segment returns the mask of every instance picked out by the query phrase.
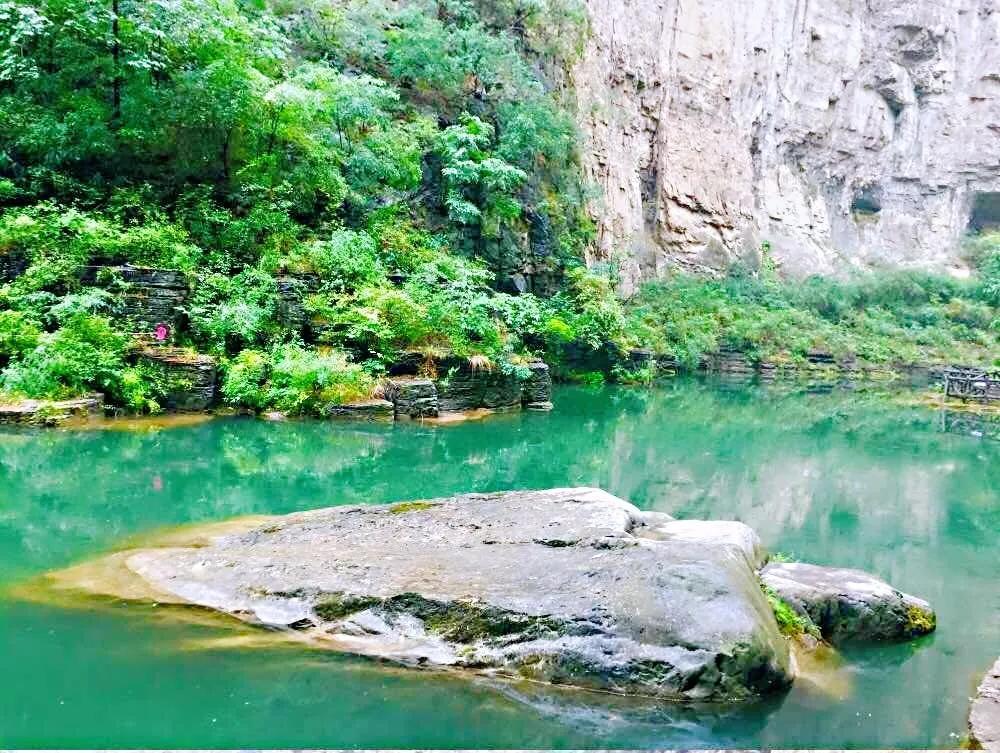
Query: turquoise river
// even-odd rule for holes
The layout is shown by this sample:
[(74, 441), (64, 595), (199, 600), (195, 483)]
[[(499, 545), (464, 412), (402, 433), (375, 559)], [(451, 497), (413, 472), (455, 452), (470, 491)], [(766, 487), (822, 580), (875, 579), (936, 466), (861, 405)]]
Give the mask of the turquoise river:
[[(276, 424), (237, 418), (163, 428), (114, 426), (97, 430), (0, 430), (0, 747), (179, 748), (385, 748), (704, 747), (941, 748), (958, 746), (976, 681), (1000, 652), (1000, 443), (962, 422), (957, 430), (939, 410), (901, 406), (871, 393), (790, 393), (677, 381), (656, 389), (559, 388), (554, 413), (508, 415), (448, 426), (294, 422)], [(38, 575), (112, 549), (123, 541), (181, 524), (334, 505), (419, 499), (470, 491), (570, 486), (599, 486), (644, 507), (684, 518), (738, 519), (754, 526), (770, 549), (812, 562), (865, 568), (932, 602), (940, 615), (938, 634), (915, 643), (845, 652), (845, 665), (829, 683), (800, 683), (783, 697), (737, 707), (685, 707), (398, 668), (372, 661), (273, 643), (249, 646), (225, 623), (183, 621), (151, 605), (103, 604), (82, 608), (23, 599), (24, 584)]]

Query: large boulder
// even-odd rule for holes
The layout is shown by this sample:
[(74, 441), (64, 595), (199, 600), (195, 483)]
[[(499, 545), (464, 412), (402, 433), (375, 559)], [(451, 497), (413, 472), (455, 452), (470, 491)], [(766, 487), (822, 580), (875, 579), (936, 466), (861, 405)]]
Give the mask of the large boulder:
[(443, 412), (455, 412), (481, 409), (496, 410), (507, 410), (521, 407), (522, 400), (521, 383), (516, 374), (504, 372), (492, 367), (476, 367), (464, 359), (446, 359), (439, 367), (440, 374), (435, 383), (438, 396), (438, 407)]
[[(330, 508), (280, 517), (190, 546), (163, 546), (112, 555), (132, 579), (128, 596), (147, 590), (151, 598), (203, 606), (272, 628), (295, 632), (302, 638), (331, 649), (384, 658), (411, 665), (458, 668), (628, 694), (683, 700), (743, 700), (780, 690), (792, 681), (788, 643), (781, 635), (757, 577), (763, 556), (755, 533), (741, 523), (676, 521), (662, 514), (644, 513), (629, 503), (593, 488), (475, 495), (389, 505)], [(81, 586), (109, 595), (124, 596), (90, 576), (80, 579)]]
[(162, 407), (168, 410), (184, 412), (195, 412), (207, 410), (215, 402), (218, 376), (218, 366), (216, 360), (211, 356), (195, 353), (183, 348), (157, 347), (142, 348), (137, 355), (139, 361), (157, 372), (167, 391)]
[(386, 388), (386, 396), (393, 403), (396, 418), (411, 418), (416, 419), (437, 417), (439, 413), (437, 390), (432, 380), (413, 377), (396, 377), (388, 380)]
[(984, 679), (978, 690), (977, 696), (973, 703), (970, 719), (970, 735), (973, 743), (980, 746), (987, 751), (1000, 752), (1000, 659), (998, 659)]
[(823, 567), (801, 563), (772, 563), (762, 571), (762, 582), (784, 600), (800, 615), (814, 623), (824, 638), (833, 643), (856, 641), (904, 640), (932, 632), (936, 626), (936, 616), (927, 602), (899, 591), (876, 577), (857, 570)]

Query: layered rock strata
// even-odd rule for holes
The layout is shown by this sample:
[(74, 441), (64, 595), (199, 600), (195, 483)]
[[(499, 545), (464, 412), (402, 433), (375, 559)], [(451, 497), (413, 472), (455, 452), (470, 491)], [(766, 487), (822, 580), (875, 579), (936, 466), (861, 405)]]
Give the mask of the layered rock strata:
[(765, 243), (782, 270), (797, 275), (877, 267), (923, 267), (961, 271), (960, 240), (968, 229), (1000, 225), (1000, 12), (996, 0), (880, 0), (866, 4), (848, 0), (814, 3), (797, 0), (747, 0), (736, 13), (729, 0), (587, 0), (592, 38), (573, 74), (585, 138), (584, 161), (588, 177), (604, 194), (593, 206), (600, 244), (595, 261), (621, 257), (626, 291), (675, 267), (718, 270), (739, 259), (758, 264)]

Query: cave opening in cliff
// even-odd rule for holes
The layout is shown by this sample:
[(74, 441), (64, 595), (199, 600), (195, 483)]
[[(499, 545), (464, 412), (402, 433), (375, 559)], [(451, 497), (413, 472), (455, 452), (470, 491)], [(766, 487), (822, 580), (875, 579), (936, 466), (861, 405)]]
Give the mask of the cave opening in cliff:
[(882, 204), (878, 189), (874, 187), (865, 187), (857, 190), (851, 204), (851, 210), (854, 214), (866, 216), (871, 216), (879, 214), (882, 209)]
[(973, 232), (981, 232), (985, 230), (1000, 230), (1000, 192), (980, 192), (975, 195), (970, 216), (969, 229)]

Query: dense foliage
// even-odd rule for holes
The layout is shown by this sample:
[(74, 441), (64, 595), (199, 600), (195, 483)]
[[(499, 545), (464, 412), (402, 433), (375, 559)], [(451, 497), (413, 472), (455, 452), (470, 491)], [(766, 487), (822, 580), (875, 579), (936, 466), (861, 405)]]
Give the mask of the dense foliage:
[[(113, 280), (82, 282), (82, 267), (113, 262), (184, 270), (193, 288), (179, 344), (220, 355), (230, 368), (225, 397), (250, 406), (303, 404), (343, 382), (343, 396), (364, 390), (358, 367), (373, 375), (405, 350), (449, 351), (509, 367), (530, 349), (544, 347), (550, 321), (565, 339), (579, 311), (560, 313), (573, 299), (502, 294), (512, 272), (531, 270), (527, 282), (546, 295), (562, 287), (565, 269), (577, 263), (592, 231), (584, 213), (574, 127), (559, 93), (561, 72), (580, 48), (586, 21), (576, 0), (507, 0), (482, 4), (468, 0), (216, 0), (3, 0), (0, 4), (0, 224), (0, 255), (26, 259), (27, 271), (0, 289), (0, 363), (3, 391), (51, 398), (96, 388), (139, 410), (156, 401), (129, 364), (127, 342), (116, 322), (127, 285)], [(308, 291), (307, 314), (321, 324), (323, 353), (302, 347), (296, 328), (283, 321), (277, 280), (286, 274), (320, 280)], [(247, 369), (259, 360), (267, 364), (255, 387), (247, 386)], [(282, 396), (311, 380), (293, 400)]]
[(745, 352), (755, 361), (801, 361), (812, 351), (822, 351), (843, 359), (854, 357), (873, 364), (924, 363), (1000, 364), (1000, 234), (987, 234), (970, 239), (968, 252), (979, 273), (973, 280), (963, 280), (922, 272), (891, 272), (839, 280), (815, 277), (799, 282), (784, 281), (766, 269), (754, 273), (740, 266), (718, 281), (683, 274), (645, 287), (633, 305), (630, 330), (651, 344), (657, 351), (672, 354), (682, 366), (695, 367), (704, 355), (726, 347)]
[[(578, 0), (0, 0), (0, 280), (12, 278), (0, 287), (0, 393), (56, 398), (99, 389), (114, 403), (139, 411), (157, 410), (171, 386), (158, 371), (136, 360), (124, 313), (131, 283), (112, 273), (85, 274), (89, 267), (128, 264), (182, 270), (191, 289), (173, 343), (219, 357), (224, 371), (222, 394), (232, 404), (305, 413), (371, 393), (384, 370), (405, 353), (451, 354), (512, 371), (542, 352), (561, 375), (598, 381), (613, 373), (615, 354), (642, 344), (693, 366), (703, 354), (728, 344), (760, 357), (798, 358), (813, 347), (876, 361), (942, 359), (982, 362), (996, 347), (1000, 278), (1000, 246), (988, 236), (975, 242), (981, 281), (964, 283), (922, 275), (899, 275), (874, 281), (783, 286), (773, 274), (737, 270), (721, 281), (681, 276), (648, 287), (629, 305), (617, 298), (613, 279), (587, 272), (580, 261), (592, 238), (563, 73), (580, 50), (588, 29)], [(301, 320), (289, 314), (288, 280), (301, 286)]]

